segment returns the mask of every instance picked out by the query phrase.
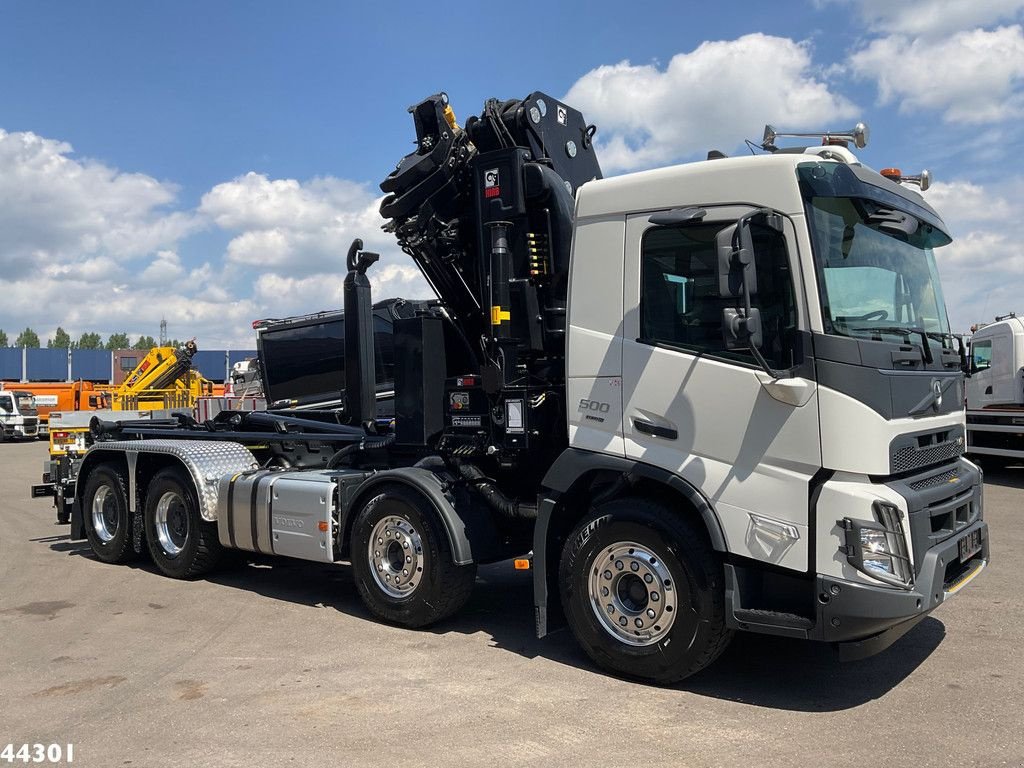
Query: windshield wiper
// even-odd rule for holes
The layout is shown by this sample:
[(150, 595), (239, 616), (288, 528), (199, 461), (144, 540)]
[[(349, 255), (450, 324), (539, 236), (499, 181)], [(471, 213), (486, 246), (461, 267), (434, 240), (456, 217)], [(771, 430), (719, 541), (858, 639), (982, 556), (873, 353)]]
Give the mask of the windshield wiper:
[[(927, 337), (939, 341), (941, 349), (946, 350), (955, 351), (953, 344), (953, 336), (951, 333), (933, 332), (928, 332)], [(947, 348), (946, 344), (947, 339), (950, 343)]]
[(927, 364), (934, 363), (929, 341), (929, 336), (935, 335), (926, 331), (922, 328), (910, 328), (899, 326), (848, 326), (849, 330), (854, 331), (865, 331), (870, 332), (899, 334), (908, 337), (911, 335), (916, 334), (920, 336), (922, 341), (922, 348), (924, 360)]

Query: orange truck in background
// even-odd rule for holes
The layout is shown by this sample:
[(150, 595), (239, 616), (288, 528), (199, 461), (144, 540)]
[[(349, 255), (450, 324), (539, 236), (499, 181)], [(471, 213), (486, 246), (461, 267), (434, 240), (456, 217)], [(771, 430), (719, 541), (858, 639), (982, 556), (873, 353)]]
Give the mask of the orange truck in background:
[(71, 382), (2, 382), (0, 389), (25, 391), (34, 394), (39, 417), (39, 437), (45, 438), (49, 431), (49, 415), (51, 411), (65, 411), (94, 410), (110, 407), (110, 395), (106, 388), (102, 388), (90, 381), (75, 381)]

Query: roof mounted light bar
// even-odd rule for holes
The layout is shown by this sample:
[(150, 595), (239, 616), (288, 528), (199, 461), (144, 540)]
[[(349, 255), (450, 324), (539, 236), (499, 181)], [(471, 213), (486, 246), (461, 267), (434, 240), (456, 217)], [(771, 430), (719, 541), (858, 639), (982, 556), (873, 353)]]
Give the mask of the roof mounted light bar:
[(869, 128), (865, 123), (859, 122), (850, 130), (840, 131), (807, 132), (803, 133), (791, 132), (779, 132), (773, 125), (766, 125), (761, 148), (772, 153), (778, 150), (775, 141), (778, 137), (801, 138), (814, 138), (821, 139), (823, 145), (836, 145), (847, 146), (851, 141), (859, 150), (865, 147), (869, 139)]

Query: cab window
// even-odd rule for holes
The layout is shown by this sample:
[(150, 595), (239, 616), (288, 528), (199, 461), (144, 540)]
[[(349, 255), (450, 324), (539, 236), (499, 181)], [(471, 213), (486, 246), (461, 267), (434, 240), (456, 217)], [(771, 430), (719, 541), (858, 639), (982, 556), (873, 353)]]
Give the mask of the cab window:
[[(688, 227), (653, 227), (644, 234), (641, 247), (641, 342), (664, 345), (753, 364), (755, 359), (745, 350), (726, 350), (722, 325), (722, 309), (739, 306), (736, 297), (721, 297), (718, 291), (718, 259), (714, 237), (728, 222), (716, 222)], [(773, 367), (785, 369), (797, 365), (797, 317), (794, 294), (784, 238), (780, 233), (763, 226), (751, 225), (757, 260), (757, 292), (751, 301), (761, 312), (763, 343), (761, 352)]]
[(978, 371), (984, 370), (991, 367), (992, 359), (992, 340), (984, 340), (971, 343), (973, 365), (974, 369)]

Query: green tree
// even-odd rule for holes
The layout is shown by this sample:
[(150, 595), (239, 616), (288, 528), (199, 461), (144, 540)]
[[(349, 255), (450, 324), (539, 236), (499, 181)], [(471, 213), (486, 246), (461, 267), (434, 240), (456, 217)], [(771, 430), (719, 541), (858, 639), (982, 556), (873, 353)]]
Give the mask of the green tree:
[(16, 347), (40, 348), (40, 340), (38, 334), (30, 328), (26, 327), (26, 329), (20, 333), (15, 342)]
[(9, 341), (6, 332), (0, 329), (0, 347), (8, 347)]
[(110, 335), (106, 344), (106, 349), (110, 350), (121, 349), (126, 349), (131, 347), (130, 339), (127, 333), (121, 332), (123, 333), (114, 333)]
[(151, 336), (140, 336), (139, 340), (134, 344), (133, 348), (137, 350), (145, 350), (147, 351), (153, 347), (157, 346), (156, 340)]
[(72, 341), (69, 335), (62, 327), (58, 326), (56, 330), (53, 338), (48, 340), (47, 347), (53, 349), (66, 349), (72, 347)]
[(87, 332), (82, 334), (77, 344), (77, 348), (84, 349), (101, 349), (103, 345), (101, 337), (98, 333), (91, 332)]

